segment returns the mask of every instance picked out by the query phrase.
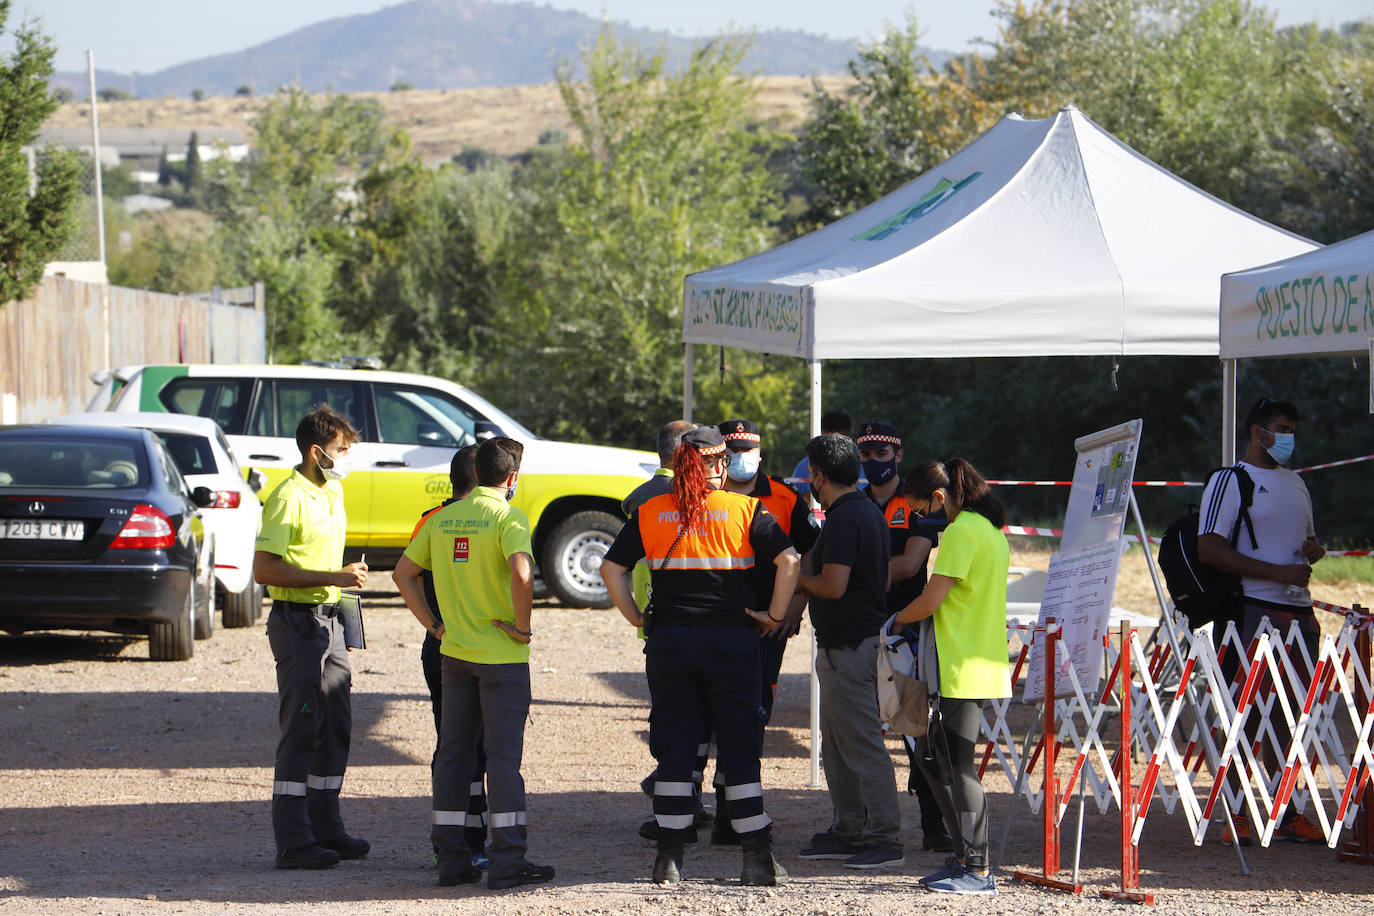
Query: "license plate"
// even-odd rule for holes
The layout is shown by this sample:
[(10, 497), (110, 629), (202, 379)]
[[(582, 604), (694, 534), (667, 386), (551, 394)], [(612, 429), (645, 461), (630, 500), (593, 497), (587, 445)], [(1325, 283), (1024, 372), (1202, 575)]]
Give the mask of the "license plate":
[(0, 534), (7, 539), (81, 541), (84, 536), (84, 521), (48, 520), (29, 520), (10, 520), (0, 524)]

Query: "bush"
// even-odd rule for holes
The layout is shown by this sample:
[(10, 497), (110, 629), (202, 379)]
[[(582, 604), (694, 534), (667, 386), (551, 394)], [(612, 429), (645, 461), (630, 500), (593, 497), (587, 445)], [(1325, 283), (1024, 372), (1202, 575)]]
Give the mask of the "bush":
[(414, 84), (408, 81), (398, 80), (391, 85), (389, 91), (393, 92), (410, 91), (416, 88)]
[(196, 102), (202, 101), (205, 97), (205, 91), (200, 88), (194, 88), (191, 93), (191, 98)]
[(117, 87), (108, 87), (98, 91), (97, 96), (100, 101), (107, 102), (112, 102), (132, 99), (133, 97), (128, 91)]
[(249, 97), (253, 96), (254, 92), (253, 86), (250, 84), (240, 84), (235, 90), (234, 95), (237, 97)]

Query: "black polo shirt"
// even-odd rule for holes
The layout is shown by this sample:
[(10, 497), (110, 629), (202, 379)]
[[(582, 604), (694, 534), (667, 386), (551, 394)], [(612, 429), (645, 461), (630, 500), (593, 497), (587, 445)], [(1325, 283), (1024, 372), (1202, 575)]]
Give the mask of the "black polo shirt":
[(850, 566), (850, 577), (844, 594), (836, 599), (809, 597), (810, 615), (821, 648), (851, 648), (876, 635), (889, 614), (885, 598), (890, 554), (888, 527), (883, 514), (870, 499), (856, 491), (841, 495), (826, 511), (826, 521), (812, 553), (812, 568), (819, 574), (827, 562)]

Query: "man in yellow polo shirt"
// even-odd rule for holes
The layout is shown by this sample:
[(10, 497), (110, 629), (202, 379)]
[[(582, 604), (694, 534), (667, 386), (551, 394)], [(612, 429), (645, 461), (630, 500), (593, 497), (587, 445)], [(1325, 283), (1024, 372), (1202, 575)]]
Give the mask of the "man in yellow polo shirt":
[(281, 734), (276, 753), (272, 810), (278, 868), (329, 868), (344, 858), (366, 857), (370, 847), (366, 840), (346, 834), (337, 805), (346, 765), (351, 734), (351, 675), (338, 611), (339, 587), (360, 587), (368, 580), (365, 562), (342, 566), (346, 527), (342, 479), (348, 474), (350, 448), (359, 435), (347, 419), (321, 404), (299, 422), (295, 436), (303, 460), (266, 501), (253, 564), (254, 579), (267, 586), (274, 603), (265, 626), (276, 664)]
[(526, 858), (526, 819), (524, 781), (520, 773), (525, 723), (530, 706), (529, 648), (533, 593), (532, 550), (528, 517), (508, 503), (515, 490), (523, 446), (515, 440), (498, 436), (480, 445), (476, 460), (477, 486), (467, 498), (435, 511), (415, 535), (393, 573), (394, 580), (411, 613), (423, 621), (429, 616), (420, 574), (430, 569), (441, 616), (439, 627), (442, 679), (440, 749), (433, 767), (433, 805), (431, 839), (438, 855), (440, 887), (479, 881), (464, 834), (478, 735), (484, 733), (490, 830), (488, 888), (500, 889), (548, 881), (555, 875), (553, 867), (531, 864)]

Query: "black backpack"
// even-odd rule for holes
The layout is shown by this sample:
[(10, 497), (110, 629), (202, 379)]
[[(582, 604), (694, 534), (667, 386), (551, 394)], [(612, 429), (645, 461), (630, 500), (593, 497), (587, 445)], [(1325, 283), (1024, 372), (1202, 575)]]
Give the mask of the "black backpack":
[[(1164, 533), (1158, 553), (1158, 563), (1176, 607), (1195, 626), (1214, 621), (1231, 620), (1240, 601), (1240, 577), (1225, 573), (1199, 562), (1197, 548), (1200, 517), (1198, 506), (1190, 506), (1190, 511), (1172, 524)], [(1245, 523), (1253, 549), (1258, 547), (1249, 511), (1253, 503), (1254, 481), (1244, 469), (1238, 465), (1214, 469), (1206, 478), (1209, 484), (1214, 474), (1231, 470), (1239, 488), (1240, 509), (1228, 542), (1233, 549), (1238, 541), (1241, 524)]]

